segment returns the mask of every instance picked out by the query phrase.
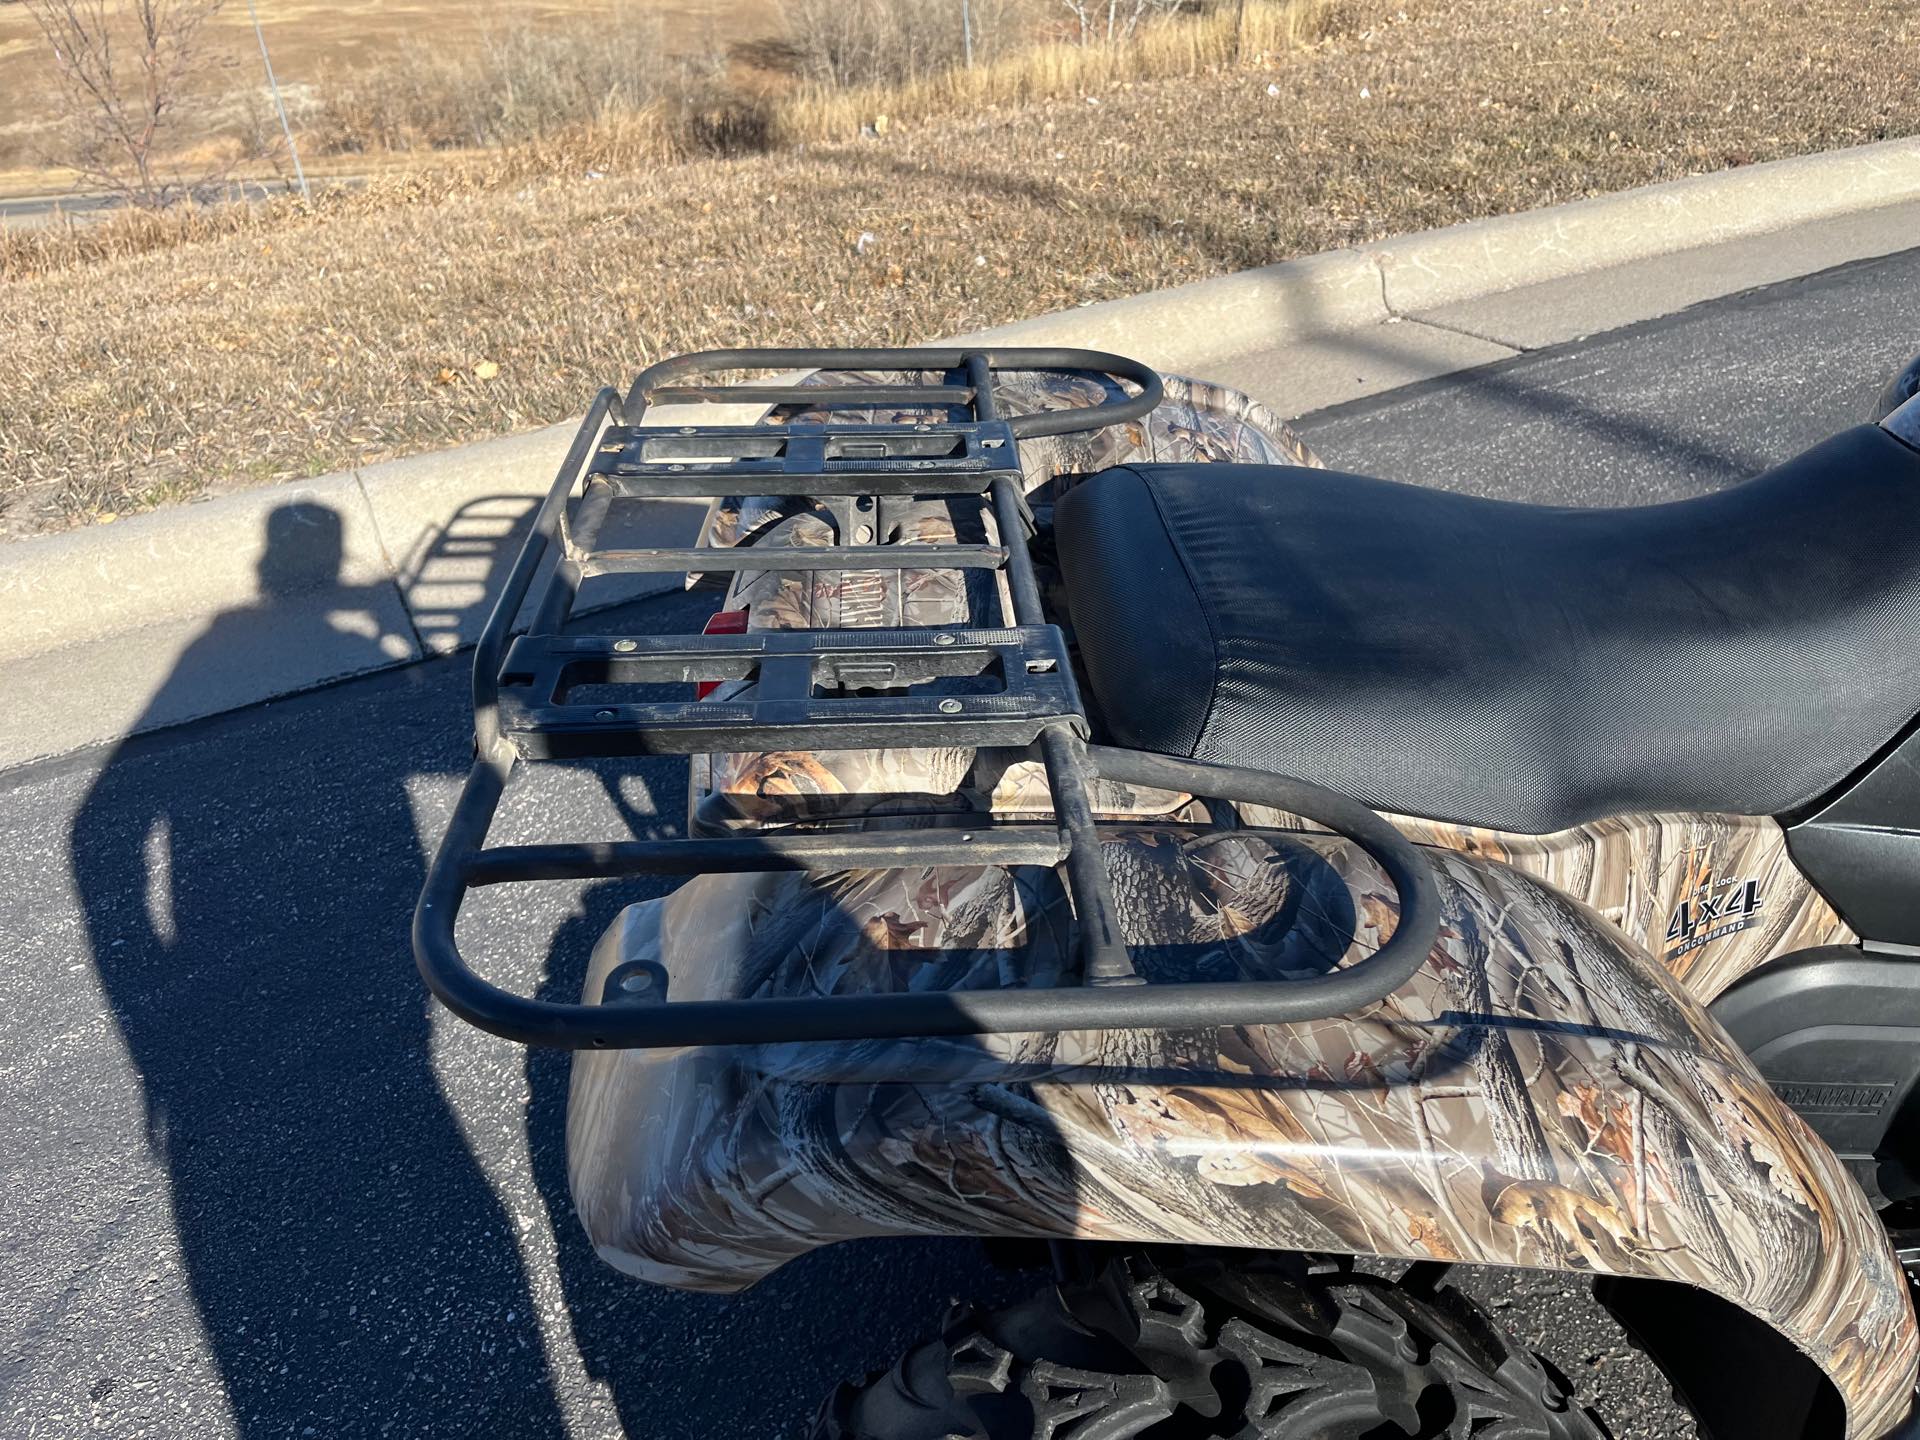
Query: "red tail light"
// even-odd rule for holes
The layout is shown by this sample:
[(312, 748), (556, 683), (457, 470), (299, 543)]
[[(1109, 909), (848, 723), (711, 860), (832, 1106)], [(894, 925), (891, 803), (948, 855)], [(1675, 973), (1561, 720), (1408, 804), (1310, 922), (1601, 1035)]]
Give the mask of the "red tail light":
[[(709, 635), (745, 634), (748, 630), (749, 611), (745, 609), (716, 611), (705, 624), (702, 634)], [(713, 680), (696, 683), (696, 699), (705, 699), (722, 683)]]

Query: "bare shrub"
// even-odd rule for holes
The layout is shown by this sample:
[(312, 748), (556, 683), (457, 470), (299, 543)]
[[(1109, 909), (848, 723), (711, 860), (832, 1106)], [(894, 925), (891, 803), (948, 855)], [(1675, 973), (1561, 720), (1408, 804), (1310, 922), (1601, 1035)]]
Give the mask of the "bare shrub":
[(678, 97), (689, 85), (691, 63), (666, 54), (659, 16), (622, 7), (609, 17), (542, 26), (521, 18), (486, 29), (473, 49), (457, 50), (426, 42), (408, 42), (386, 60), (325, 76), (313, 127), (323, 148), (336, 151), (503, 147), (647, 113)]
[(163, 169), (163, 157), (178, 147), (194, 90), (212, 62), (203, 43), (203, 26), (220, 9), (220, 0), (25, 0), (29, 10), (53, 52), (52, 76), (61, 113), (56, 159), (98, 186), (116, 191), (141, 207), (161, 208), (217, 177), (206, 173), (189, 178)]
[(971, 24), (973, 57), (978, 64), (1018, 46), (1030, 34), (1036, 6), (1023, 0), (969, 0), (964, 17), (961, 0), (790, 0), (786, 13), (790, 39), (802, 75), (835, 88), (917, 81), (962, 65), (966, 49), (965, 25)]
[(1184, 0), (1060, 0), (1074, 22), (1079, 44), (1110, 43), (1130, 39), (1149, 17), (1169, 15), (1187, 8)]
[(292, 157), (270, 89), (262, 86), (243, 89), (227, 107), (227, 126), (237, 163), (268, 171), (283, 185), (291, 182), (293, 170)]

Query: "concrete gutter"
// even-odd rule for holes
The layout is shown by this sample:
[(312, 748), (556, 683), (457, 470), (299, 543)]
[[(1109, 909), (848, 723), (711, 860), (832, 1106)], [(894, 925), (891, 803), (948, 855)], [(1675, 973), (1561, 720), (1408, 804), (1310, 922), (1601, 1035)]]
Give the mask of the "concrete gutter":
[[(575, 427), (571, 423), (303, 482), (181, 506), (82, 531), (7, 545), (0, 575), (0, 659), (15, 673), (18, 701), (0, 715), (0, 768), (275, 697), (470, 643)], [(1007, 344), (1090, 346), (1245, 386), (1288, 415), (1682, 308), (1696, 301), (1920, 243), (1920, 139), (1906, 139), (1724, 172), (1381, 242), (1001, 326), (962, 339)], [(661, 501), (635, 518), (632, 531), (660, 544), (691, 544), (704, 504)], [(659, 577), (588, 597), (603, 604), (675, 584)], [(656, 411), (654, 424), (685, 419)]]

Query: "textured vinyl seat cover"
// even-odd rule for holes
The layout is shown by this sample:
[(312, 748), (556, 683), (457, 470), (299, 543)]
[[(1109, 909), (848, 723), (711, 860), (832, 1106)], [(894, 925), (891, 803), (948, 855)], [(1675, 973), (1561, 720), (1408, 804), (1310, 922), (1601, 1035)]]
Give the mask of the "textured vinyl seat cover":
[(1863, 765), (1920, 712), (1920, 455), (1876, 427), (1858, 427), (1757, 478), (1714, 495), (1649, 507), (1597, 510), (1518, 505), (1322, 470), (1213, 464), (1129, 466), (1101, 472), (1061, 497), (1055, 530), (1097, 728), (1119, 745), (1285, 773), (1321, 782), (1387, 811), (1536, 834), (1635, 810), (1780, 814), (1822, 795)]

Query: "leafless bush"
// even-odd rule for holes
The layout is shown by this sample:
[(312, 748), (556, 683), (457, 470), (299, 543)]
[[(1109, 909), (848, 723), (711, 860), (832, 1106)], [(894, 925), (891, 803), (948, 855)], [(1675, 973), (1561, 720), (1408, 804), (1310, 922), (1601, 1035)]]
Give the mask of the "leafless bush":
[(240, 90), (227, 107), (227, 126), (237, 162), (268, 171), (283, 184), (291, 180), (292, 156), (270, 90), (262, 86)]
[(1130, 39), (1144, 20), (1157, 15), (1166, 15), (1187, 8), (1187, 0), (1060, 0), (1076, 27), (1078, 41), (1082, 44), (1108, 43)]
[(220, 9), (221, 0), (36, 0), (25, 1), (52, 51), (52, 76), (61, 113), (56, 159), (96, 184), (118, 192), (140, 207), (161, 208), (217, 176), (163, 171), (163, 158), (176, 147), (196, 86), (212, 62), (203, 43), (203, 26)]
[(489, 147), (510, 145), (635, 115), (681, 95), (695, 78), (693, 63), (666, 53), (658, 16), (622, 8), (609, 17), (545, 25), (518, 20), (486, 29), (473, 50), (455, 50), (423, 42), (405, 43), (385, 63), (367, 63), (325, 77), (314, 124), (323, 148), (338, 150)]
[(966, 29), (971, 28), (972, 55), (980, 63), (1019, 45), (1027, 37), (1035, 7), (1023, 0), (957, 0), (790, 0), (786, 10), (789, 33), (802, 73), (820, 83), (838, 87), (909, 83), (962, 65), (967, 49)]

